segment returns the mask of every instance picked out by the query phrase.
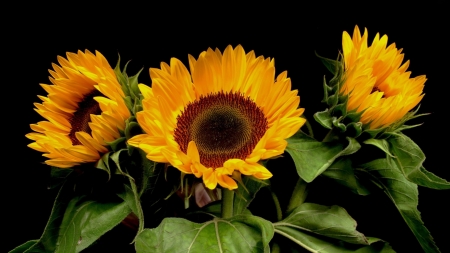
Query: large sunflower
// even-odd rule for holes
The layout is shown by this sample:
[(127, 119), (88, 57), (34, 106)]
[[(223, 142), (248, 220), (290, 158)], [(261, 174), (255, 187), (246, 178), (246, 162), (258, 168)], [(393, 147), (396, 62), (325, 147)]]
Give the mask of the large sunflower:
[(218, 49), (203, 51), (197, 60), (189, 54), (190, 73), (178, 59), (172, 58), (169, 64), (161, 63), (161, 69), (151, 68), (152, 88), (142, 85), (140, 89), (144, 97), (143, 104), (143, 111), (137, 113), (137, 120), (147, 134), (138, 135), (129, 140), (129, 144), (140, 148), (147, 153), (147, 158), (156, 162), (169, 163), (184, 173), (202, 177), (207, 188), (214, 189), (218, 184), (225, 188), (232, 189), (238, 188), (236, 182), (230, 177), (235, 171), (261, 179), (271, 178), (272, 174), (258, 161), (281, 155), (284, 151), (287, 144), (286, 139), (298, 131), (306, 120), (300, 117), (304, 109), (298, 108), (300, 100), (296, 90), (291, 91), (291, 82), (285, 71), (275, 79), (274, 60), (256, 57), (253, 51), (246, 54), (241, 45), (234, 48), (228, 46), (223, 54)]
[(388, 37), (385, 35), (381, 37), (377, 32), (371, 46), (367, 46), (368, 34), (366, 28), (362, 37), (357, 25), (354, 30), (352, 39), (348, 33), (344, 31), (342, 40), (345, 70), (344, 75), (344, 82), (340, 90), (341, 94), (349, 95), (347, 106), (349, 110), (355, 110), (362, 113), (360, 121), (370, 129), (382, 128), (400, 120), (409, 111), (417, 105), (421, 100), (424, 94), (422, 93), (426, 77), (422, 75), (414, 78), (410, 78), (411, 73), (406, 71), (409, 65), (409, 60), (402, 64), (404, 56), (401, 49), (397, 49), (395, 43), (391, 44), (387, 46)]
[(125, 120), (131, 116), (123, 100), (124, 94), (111, 67), (103, 55), (96, 51), (95, 55), (86, 49), (85, 53), (78, 51), (78, 53), (67, 53), (67, 59), (58, 56), (59, 65), (53, 64), (53, 70), (48, 71), (52, 74), (49, 78), (52, 85), (40, 84), (48, 93), (47, 97), (39, 96), (43, 103), (35, 103), (36, 111), (47, 120), (30, 125), (34, 132), (26, 135), (30, 140), (36, 141), (27, 146), (44, 153), (43, 156), (50, 158), (44, 162), (52, 166), (63, 168), (68, 168), (82, 163), (98, 161), (101, 154), (107, 152), (107, 143), (120, 137), (119, 129), (123, 130), (125, 126)]

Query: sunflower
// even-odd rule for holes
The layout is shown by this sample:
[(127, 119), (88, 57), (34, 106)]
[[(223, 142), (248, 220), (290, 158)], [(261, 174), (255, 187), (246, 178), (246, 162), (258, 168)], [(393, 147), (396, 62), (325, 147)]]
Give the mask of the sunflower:
[(342, 40), (345, 72), (344, 73), (344, 82), (340, 89), (340, 93), (344, 95), (348, 95), (348, 102), (347, 107), (350, 111), (355, 110), (362, 113), (360, 121), (369, 129), (376, 129), (386, 127), (399, 120), (420, 102), (424, 94), (422, 94), (426, 77), (423, 75), (413, 78), (410, 77), (411, 73), (406, 71), (409, 65), (409, 60), (402, 64), (404, 57), (402, 53), (402, 49), (397, 49), (395, 43), (386, 46), (388, 39), (386, 35), (381, 36), (377, 33), (370, 47), (367, 45), (368, 35), (366, 28), (362, 37), (357, 25), (354, 30), (352, 39), (348, 33), (344, 31)]
[(193, 174), (198, 178), (202, 178), (207, 188), (214, 189), (218, 184), (224, 188), (233, 189), (237, 188), (237, 184), (231, 177), (235, 171), (261, 179), (271, 178), (272, 174), (258, 161), (281, 155), (285, 150), (287, 143), (285, 139), (295, 134), (305, 122), (301, 115), (305, 109), (298, 108), (300, 100), (296, 90), (291, 90), (291, 83), (286, 71), (275, 77), (274, 60), (260, 56), (256, 57), (253, 51), (246, 54), (241, 45), (234, 48), (228, 46), (222, 54), (218, 49), (214, 50), (210, 49), (201, 53), (197, 60), (189, 54), (190, 73), (179, 59), (172, 58), (169, 64), (163, 62), (160, 69), (150, 67), (150, 76), (152, 80), (152, 88), (143, 85), (139, 86), (143, 96), (143, 111), (137, 113), (137, 120), (145, 132), (130, 139), (128, 143), (143, 150), (149, 159), (161, 163), (169, 163), (184, 173)]
[(124, 94), (111, 67), (103, 55), (96, 51), (95, 55), (86, 49), (85, 53), (78, 51), (78, 53), (67, 53), (67, 59), (58, 55), (59, 66), (52, 63), (53, 70), (49, 70), (51, 75), (50, 79), (51, 85), (45, 84), (40, 84), (49, 95), (45, 96), (38, 96), (43, 103), (35, 103), (35, 110), (47, 120), (30, 125), (33, 132), (26, 135), (30, 140), (36, 141), (27, 146), (44, 153), (43, 156), (49, 158), (44, 162), (49, 165), (61, 168), (67, 168), (84, 163), (99, 161), (100, 155), (108, 151), (107, 143), (116, 140), (125, 126), (125, 120), (131, 117), (123, 99)]

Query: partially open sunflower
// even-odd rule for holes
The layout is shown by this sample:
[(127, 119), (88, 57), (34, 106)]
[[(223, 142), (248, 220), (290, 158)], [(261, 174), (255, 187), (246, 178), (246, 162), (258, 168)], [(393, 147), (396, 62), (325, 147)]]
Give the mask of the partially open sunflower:
[(343, 95), (348, 95), (348, 100), (347, 107), (349, 111), (355, 110), (362, 113), (360, 121), (369, 129), (375, 129), (388, 126), (402, 118), (422, 100), (423, 96), (423, 90), (426, 77), (423, 75), (411, 78), (411, 72), (406, 71), (409, 65), (409, 60), (402, 64), (404, 57), (402, 53), (402, 49), (397, 49), (395, 43), (386, 46), (388, 39), (386, 35), (381, 36), (377, 33), (371, 45), (368, 47), (368, 33), (366, 28), (362, 37), (358, 26), (356, 26), (352, 37), (346, 32), (343, 33), (342, 40), (345, 72), (344, 73), (344, 81), (339, 92)]
[(235, 171), (261, 179), (271, 178), (272, 174), (259, 161), (283, 154), (287, 144), (285, 139), (295, 134), (306, 121), (301, 116), (305, 109), (299, 107), (300, 100), (296, 90), (291, 90), (291, 82), (285, 71), (275, 78), (274, 60), (260, 56), (256, 57), (253, 51), (246, 54), (241, 46), (233, 48), (229, 45), (223, 53), (218, 50), (209, 49), (201, 53), (197, 60), (189, 54), (190, 73), (178, 59), (172, 58), (169, 65), (163, 62), (160, 69), (150, 68), (152, 88), (140, 84), (140, 89), (143, 95), (143, 111), (137, 113), (137, 119), (145, 134), (135, 136), (128, 141), (130, 145), (138, 147), (145, 151), (148, 159), (163, 163), (169, 163), (184, 173), (202, 177), (205, 185), (210, 189), (216, 188), (218, 184), (225, 188), (234, 189), (238, 186), (231, 176)]
[(48, 96), (38, 96), (44, 102), (35, 104), (37, 112), (47, 120), (30, 125), (34, 132), (26, 135), (30, 140), (36, 141), (27, 146), (44, 153), (48, 159), (45, 163), (52, 166), (63, 168), (68, 168), (79, 164), (98, 161), (102, 154), (108, 151), (108, 143), (113, 141), (120, 137), (120, 132), (125, 126), (125, 120), (131, 116), (123, 100), (124, 94), (111, 67), (103, 55), (96, 51), (95, 55), (87, 50), (85, 52), (67, 53), (67, 59), (62, 57), (58, 56), (59, 66), (53, 63), (53, 70), (49, 71), (51, 75), (50, 79), (51, 85), (40, 84), (48, 92)]

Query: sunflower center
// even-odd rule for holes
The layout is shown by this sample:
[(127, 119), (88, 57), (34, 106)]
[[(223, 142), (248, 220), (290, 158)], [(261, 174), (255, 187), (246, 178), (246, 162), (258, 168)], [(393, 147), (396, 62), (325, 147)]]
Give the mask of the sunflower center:
[(232, 158), (245, 159), (253, 150), (268, 128), (268, 123), (262, 110), (249, 98), (245, 98), (242, 94), (236, 93), (220, 93), (206, 95), (195, 101), (187, 105), (182, 113), (177, 118), (177, 125), (174, 131), (175, 140), (179, 145), (182, 152), (187, 153), (188, 145), (190, 141), (195, 141), (200, 155), (200, 161), (204, 166), (213, 168), (222, 167), (225, 161)]
[(75, 133), (81, 131), (86, 133), (91, 134), (91, 130), (88, 123), (91, 121), (90, 117), (91, 113), (97, 115), (101, 113), (100, 107), (97, 101), (94, 100), (94, 97), (103, 95), (99, 91), (95, 89), (95, 90), (87, 94), (82, 101), (78, 103), (78, 107), (77, 111), (73, 113), (73, 116), (70, 121), (72, 129), (69, 134), (69, 138), (71, 139), (73, 145), (81, 145), (81, 143), (76, 137)]

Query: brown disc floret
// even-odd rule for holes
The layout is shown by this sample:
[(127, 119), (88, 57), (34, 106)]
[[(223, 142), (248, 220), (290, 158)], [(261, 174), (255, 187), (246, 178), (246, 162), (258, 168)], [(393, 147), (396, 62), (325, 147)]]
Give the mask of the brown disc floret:
[(244, 160), (251, 153), (258, 142), (263, 136), (268, 128), (268, 122), (262, 110), (257, 106), (255, 102), (239, 93), (229, 93), (219, 92), (202, 96), (197, 100), (187, 105), (184, 110), (177, 118), (177, 125), (174, 131), (174, 136), (175, 140), (179, 145), (182, 152), (187, 153), (188, 145), (190, 141), (194, 141), (198, 149), (200, 157), (200, 161), (204, 166), (215, 168), (222, 167), (225, 161), (235, 158)]

